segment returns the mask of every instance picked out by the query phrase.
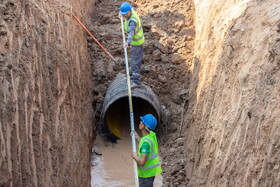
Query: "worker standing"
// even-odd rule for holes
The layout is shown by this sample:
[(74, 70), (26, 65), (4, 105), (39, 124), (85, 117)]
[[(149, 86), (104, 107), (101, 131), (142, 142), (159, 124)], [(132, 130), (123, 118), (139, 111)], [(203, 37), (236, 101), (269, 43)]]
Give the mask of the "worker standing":
[(128, 37), (126, 42), (124, 45), (125, 49), (126, 48), (130, 45), (132, 45), (131, 54), (131, 60), (132, 78), (133, 84), (132, 82), (131, 88), (141, 88), (141, 82), (140, 71), (143, 55), (143, 45), (145, 40), (141, 21), (138, 15), (129, 2), (124, 2), (120, 7), (120, 13), (125, 19), (124, 26), (124, 30), (128, 33)]
[(140, 138), (136, 132), (134, 132), (136, 138), (139, 142), (138, 150), (138, 154), (134, 153), (132, 155), (133, 159), (137, 162), (138, 168), (139, 186), (142, 187), (153, 187), (153, 183), (156, 175), (158, 175), (162, 173), (162, 169), (160, 165), (159, 157), (158, 152), (158, 144), (157, 140), (156, 135), (153, 131), (154, 131), (157, 125), (157, 121), (155, 117), (151, 114), (146, 115), (140, 118), (139, 131), (140, 129), (142, 136), (140, 140)]

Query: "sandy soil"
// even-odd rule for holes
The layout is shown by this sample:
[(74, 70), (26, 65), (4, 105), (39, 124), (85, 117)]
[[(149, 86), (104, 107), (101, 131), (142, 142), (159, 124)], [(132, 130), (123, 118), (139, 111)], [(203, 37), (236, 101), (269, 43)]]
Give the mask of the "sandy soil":
[(72, 10), (82, 18), (86, 18), (90, 5), (88, 1), (70, 1), (66, 0), (56, 1), (43, 0), (28, 1), (0, 0), (0, 7), (0, 186), (90, 186), (90, 150), (92, 146), (93, 131), (91, 118), (93, 111), (92, 104), (91, 66), (89, 62), (85, 35), (83, 30), (74, 21), (71, 16)]
[(280, 150), (280, 140), (279, 136), (280, 126), (279, 116), (280, 112), (280, 61), (279, 57), (280, 51), (280, 22), (280, 0), (262, 1), (254, 0), (250, 1), (246, 0), (226, 1), (222, 4), (218, 1), (211, 1), (196, 0), (196, 20), (197, 30), (193, 70), (194, 74), (190, 90), (197, 90), (191, 95), (189, 107), (186, 113), (188, 127), (184, 128), (186, 143), (185, 151), (186, 159), (186, 176), (189, 186), (279, 186), (280, 162), (279, 158)]

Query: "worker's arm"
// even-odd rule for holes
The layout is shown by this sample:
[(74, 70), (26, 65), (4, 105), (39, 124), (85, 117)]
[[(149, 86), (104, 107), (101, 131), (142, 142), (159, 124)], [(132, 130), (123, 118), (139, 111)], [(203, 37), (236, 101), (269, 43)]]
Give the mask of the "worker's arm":
[(148, 153), (149, 154), (151, 150), (150, 151), (150, 146), (148, 142), (144, 141), (144, 142), (140, 149), (141, 157), (139, 158), (135, 152), (132, 155), (133, 159), (137, 162), (138, 165), (143, 166), (145, 165), (148, 157)]
[(148, 155), (146, 154), (141, 154), (141, 158), (139, 158), (135, 152), (134, 152), (132, 156), (135, 161), (136, 161), (138, 165), (143, 166), (146, 164), (147, 159)]
[(131, 44), (133, 36), (134, 36), (136, 28), (136, 22), (131, 20), (129, 24), (128, 38), (127, 41), (128, 44)]

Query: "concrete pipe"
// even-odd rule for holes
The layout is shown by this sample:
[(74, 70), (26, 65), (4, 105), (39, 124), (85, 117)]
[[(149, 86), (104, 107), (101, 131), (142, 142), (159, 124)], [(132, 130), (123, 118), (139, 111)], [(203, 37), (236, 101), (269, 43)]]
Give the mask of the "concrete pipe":
[[(102, 129), (106, 131), (107, 137), (113, 141), (122, 137), (122, 129), (130, 129), (129, 104), (128, 98), (127, 83), (126, 77), (123, 73), (116, 76), (116, 77), (109, 86), (106, 93), (101, 114), (100, 123)], [(143, 84), (143, 88), (132, 89), (132, 97), (134, 117), (134, 121), (135, 129), (138, 129), (138, 125), (140, 121), (139, 117), (149, 113), (153, 114), (159, 122), (161, 113), (159, 100), (151, 88), (144, 83)]]

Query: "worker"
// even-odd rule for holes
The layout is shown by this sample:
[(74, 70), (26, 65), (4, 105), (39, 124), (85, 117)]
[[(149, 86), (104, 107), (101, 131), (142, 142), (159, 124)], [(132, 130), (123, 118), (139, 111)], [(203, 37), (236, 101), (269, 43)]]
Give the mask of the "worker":
[(156, 128), (157, 124), (157, 120), (152, 114), (148, 114), (140, 118), (139, 129), (140, 130), (142, 135), (141, 140), (140, 138), (136, 132), (134, 132), (136, 140), (139, 140), (138, 153), (137, 155), (135, 152), (132, 155), (133, 159), (137, 162), (138, 168), (139, 186), (142, 187), (153, 187), (153, 183), (156, 175), (158, 175), (162, 173), (162, 169), (160, 165), (159, 157), (158, 152), (158, 144), (155, 132), (153, 132)]
[(132, 77), (132, 81), (131, 88), (141, 88), (142, 86), (141, 82), (140, 71), (143, 55), (143, 45), (145, 40), (141, 21), (138, 15), (129, 2), (124, 2), (120, 7), (120, 13), (125, 19), (124, 26), (124, 30), (128, 33), (128, 37), (126, 43), (124, 44), (124, 48), (126, 48), (130, 45), (132, 45), (131, 52), (131, 61)]

